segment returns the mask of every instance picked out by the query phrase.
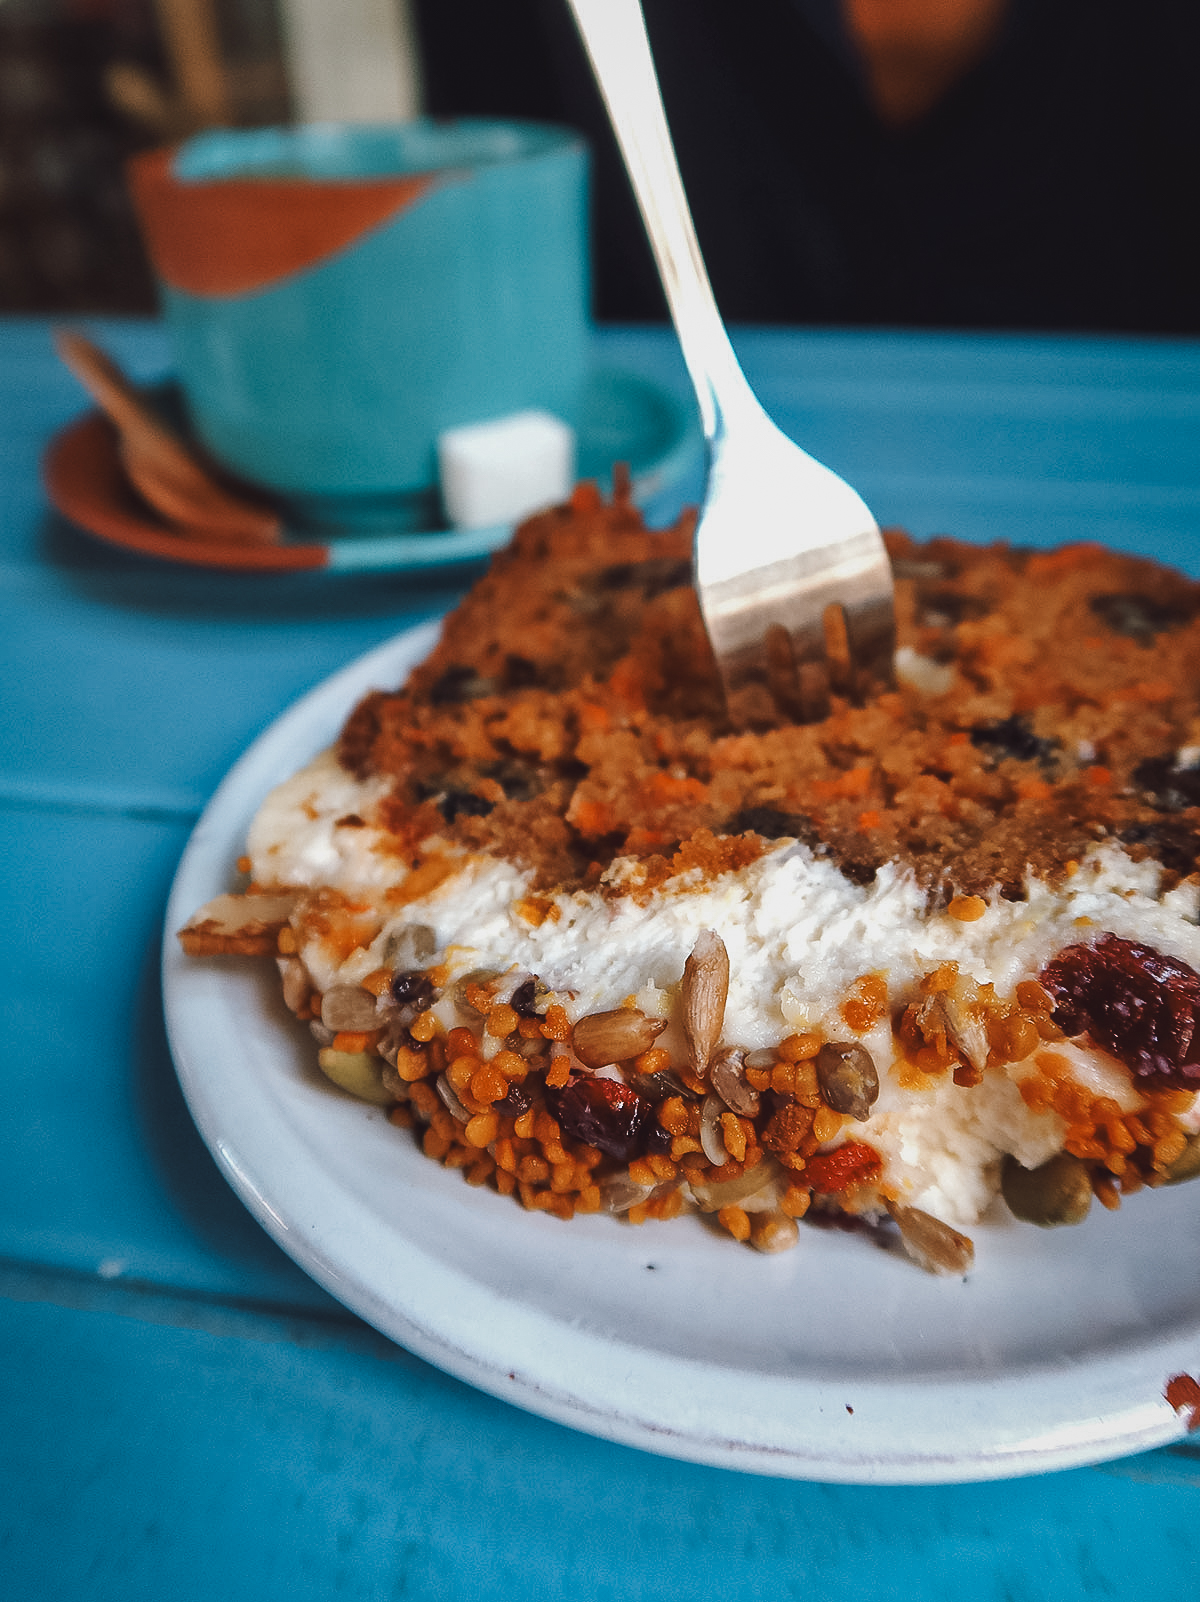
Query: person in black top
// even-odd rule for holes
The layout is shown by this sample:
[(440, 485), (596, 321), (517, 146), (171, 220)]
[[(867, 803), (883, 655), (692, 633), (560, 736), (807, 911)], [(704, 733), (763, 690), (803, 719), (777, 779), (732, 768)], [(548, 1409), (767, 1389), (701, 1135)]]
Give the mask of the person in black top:
[[(960, 0), (643, 0), (683, 176), (716, 295), (727, 320), (740, 322), (1183, 333), (1200, 332), (1200, 119), (1193, 108), (1200, 65), (1200, 8), (1188, 0)], [(602, 320), (658, 319), (666, 315), (641, 226), (564, 0), (416, 0), (431, 113), (529, 116), (573, 124), (588, 134), (595, 152), (595, 311)]]

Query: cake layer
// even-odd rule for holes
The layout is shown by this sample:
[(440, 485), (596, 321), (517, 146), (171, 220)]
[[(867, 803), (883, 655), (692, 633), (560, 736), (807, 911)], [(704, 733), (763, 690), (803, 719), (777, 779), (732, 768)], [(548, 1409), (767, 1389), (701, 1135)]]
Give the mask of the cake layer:
[(199, 912), (183, 935), (189, 950), (275, 951), (289, 1007), (312, 1028), (324, 1072), (417, 1129), (428, 1154), (561, 1217), (604, 1208), (635, 1220), (698, 1211), (767, 1250), (795, 1243), (798, 1219), (835, 1215), (898, 1234), (925, 1267), (961, 1273), (972, 1259), (964, 1228), (1005, 1211), (1039, 1224), (1068, 1222), (1135, 1189), (1187, 1176), (1195, 1157), (1194, 1085), (1200, 1082), (1200, 723), (1195, 692), (1200, 589), (1152, 564), (1083, 545), (1040, 555), (888, 536), (898, 581), (898, 685), (863, 707), (835, 699), (823, 723), (740, 732), (728, 729), (689, 574), (690, 528), (648, 533), (623, 495), (606, 504), (585, 486), (569, 504), (530, 521), (446, 624), (437, 648), (404, 687), (366, 697), (336, 747), (267, 798), (249, 834), (247, 894)]

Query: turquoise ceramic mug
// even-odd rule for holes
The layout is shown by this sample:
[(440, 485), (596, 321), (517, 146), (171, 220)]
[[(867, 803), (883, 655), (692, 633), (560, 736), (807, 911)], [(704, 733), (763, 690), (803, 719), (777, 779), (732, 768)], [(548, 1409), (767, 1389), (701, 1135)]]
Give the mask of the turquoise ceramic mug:
[(444, 430), (537, 407), (577, 427), (588, 367), (587, 153), (578, 135), (539, 124), (422, 121), (392, 126), (327, 125), (205, 132), (177, 148), (136, 157), (130, 179), (172, 338), (177, 373), (192, 426), (211, 454), (233, 471), (294, 501), (308, 521), (339, 526), (425, 521), (436, 490), (436, 439)]

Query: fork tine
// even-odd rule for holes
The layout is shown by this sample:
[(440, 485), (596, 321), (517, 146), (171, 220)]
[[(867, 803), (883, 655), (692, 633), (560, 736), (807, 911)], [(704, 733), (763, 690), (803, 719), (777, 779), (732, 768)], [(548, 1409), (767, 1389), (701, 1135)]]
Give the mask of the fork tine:
[[(891, 568), (873, 519), (860, 533), (807, 550), (794, 550), (776, 561), (731, 572), (727, 552), (737, 548), (736, 531), (725, 527), (724, 507), (718, 503), (705, 507), (696, 534), (697, 582), (708, 631), (724, 684), (731, 721), (738, 727), (766, 727), (785, 719), (808, 722), (826, 715), (831, 688), (856, 700), (891, 682), (894, 639)], [(826, 620), (832, 608), (841, 617), (836, 633), (845, 644), (831, 659)], [(791, 661), (787, 666), (778, 641), (786, 634)], [(720, 576), (710, 576), (713, 566), (725, 566)], [(715, 543), (716, 561), (706, 560)]]
[[(892, 578), (879, 530), (867, 507), (849, 486), (787, 439), (768, 418), (745, 378), (726, 332), (704, 266), (675, 160), (639, 0), (568, 0), (593, 67), (638, 202), (695, 392), (709, 449), (709, 484), (695, 539), (695, 583), (734, 725), (743, 727), (819, 717), (827, 707), (832, 680), (854, 693), (890, 678)], [(836, 664), (828, 661), (824, 618), (830, 605), (843, 606), (846, 652)]]
[(885, 593), (856, 608), (847, 611), (846, 625), (854, 671), (854, 697), (859, 700), (893, 684), (896, 641), (895, 615), (890, 596)]

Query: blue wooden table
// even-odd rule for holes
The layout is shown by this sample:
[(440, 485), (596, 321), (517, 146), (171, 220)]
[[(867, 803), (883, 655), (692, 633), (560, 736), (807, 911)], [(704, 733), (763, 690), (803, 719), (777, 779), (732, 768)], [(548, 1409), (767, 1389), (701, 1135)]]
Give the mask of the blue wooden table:
[[(465, 578), (239, 577), (163, 566), (103, 546), (50, 513), (38, 482), (40, 452), (83, 401), (52, 355), (43, 323), (0, 323), (0, 869), (7, 956), (0, 969), (0, 1596), (114, 1602), (352, 1597), (609, 1599), (923, 1599), (1172, 1598), (1195, 1595), (1200, 1564), (1200, 1457), (1185, 1442), (1138, 1459), (1025, 1481), (927, 1488), (828, 1486), (759, 1478), (657, 1458), (567, 1431), (466, 1388), (386, 1342), (330, 1300), (273, 1246), (227, 1189), (190, 1122), (169, 1062), (157, 971), (164, 902), (175, 866), (201, 806), (241, 749), (299, 694), (355, 655), (453, 602)], [(1076, 537), (1109, 539), (1200, 571), (1200, 345), (749, 332), (737, 340), (751, 379), (782, 425), (858, 486), (881, 518), (913, 529), (1045, 544)], [(605, 359), (685, 393), (682, 365), (666, 333), (607, 331), (598, 337)], [(92, 329), (141, 378), (162, 375), (169, 352), (153, 324), (104, 323)]]

